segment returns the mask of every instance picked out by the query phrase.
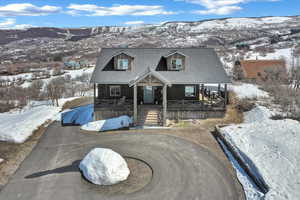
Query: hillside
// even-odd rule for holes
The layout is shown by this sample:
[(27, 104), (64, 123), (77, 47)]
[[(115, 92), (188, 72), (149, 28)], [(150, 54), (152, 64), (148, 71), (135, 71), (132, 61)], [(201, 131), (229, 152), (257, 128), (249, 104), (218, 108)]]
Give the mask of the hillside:
[(234, 60), (233, 55), (238, 56), (234, 50), (237, 44), (246, 44), (250, 46), (253, 51), (248, 57), (253, 57), (252, 53), (261, 55), (271, 53), (276, 54), (276, 50), (290, 49), (299, 44), (300, 38), (300, 16), (291, 16), (289, 17), (272, 17), (250, 18), (231, 18), (208, 20), (192, 22), (168, 22), (156, 25), (147, 25), (132, 27), (116, 27), (112, 26), (83, 28), (32, 28), (20, 30), (0, 30), (0, 58), (2, 62), (42, 62), (50, 59), (58, 55), (67, 56), (83, 56), (89, 58), (95, 57), (97, 51), (103, 47), (118, 47), (122, 46), (131, 47), (199, 47), (203, 46), (216, 48), (225, 63), (230, 63)]

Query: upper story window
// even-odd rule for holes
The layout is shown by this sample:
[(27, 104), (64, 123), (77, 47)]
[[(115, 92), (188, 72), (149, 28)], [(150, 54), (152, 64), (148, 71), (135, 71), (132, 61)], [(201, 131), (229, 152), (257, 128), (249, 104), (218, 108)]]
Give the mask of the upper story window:
[(171, 61), (171, 69), (174, 70), (179, 70), (183, 68), (183, 62), (181, 58), (173, 58)]
[(121, 96), (121, 87), (119, 86), (110, 86), (110, 96), (113, 97), (117, 97)]
[(122, 70), (127, 70), (129, 67), (129, 63), (128, 59), (123, 58), (119, 58), (117, 64), (117, 69)]
[(195, 93), (196, 89), (195, 91), (195, 86), (185, 86), (185, 97), (195, 97), (196, 95), (196, 91)]

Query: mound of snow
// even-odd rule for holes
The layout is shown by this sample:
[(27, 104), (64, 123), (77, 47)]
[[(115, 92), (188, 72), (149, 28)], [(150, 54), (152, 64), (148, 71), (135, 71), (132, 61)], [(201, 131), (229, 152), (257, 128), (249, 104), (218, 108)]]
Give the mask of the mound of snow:
[(87, 154), (84, 158), (80, 163), (79, 167), (83, 174), (86, 179), (95, 184), (100, 185), (112, 185), (120, 182), (126, 180), (130, 173), (129, 169), (126, 162), (121, 155), (115, 152), (110, 149), (99, 148), (95, 148)]
[(5, 141), (17, 143), (23, 143), (28, 137), (32, 135), (33, 131), (37, 129), (41, 125), (48, 120), (54, 120), (57, 118), (57, 114), (60, 112), (61, 108), (65, 102), (72, 100), (79, 97), (73, 97), (69, 98), (65, 98), (59, 99), (59, 103), (60, 107), (52, 106), (50, 101), (35, 101), (29, 102), (29, 104), (19, 111), (14, 111), (10, 112), (0, 113), (0, 141)]
[(126, 128), (130, 126), (131, 123), (132, 125), (132, 118), (128, 117), (130, 116), (123, 115), (125, 116), (122, 116), (105, 120), (102, 120), (90, 122), (82, 126), (81, 125), (81, 129), (89, 131), (103, 131), (114, 130), (122, 128)]
[(249, 111), (244, 113), (244, 122), (246, 123), (250, 123), (254, 122), (261, 121), (269, 119), (274, 115), (274, 112), (270, 111), (270, 110), (263, 106), (256, 106), (255, 108)]
[(248, 98), (264, 98), (269, 97), (268, 93), (258, 88), (258, 86), (253, 84), (249, 84), (243, 83), (244, 84), (235, 85), (231, 85), (229, 86), (229, 90), (233, 91), (237, 96), (237, 97), (241, 99)]
[(48, 106), (44, 105), (25, 109), (20, 112), (6, 113), (0, 113), (0, 140), (5, 141), (17, 143), (23, 143), (32, 133), (38, 127), (43, 124), (46, 120), (51, 119), (54, 115), (60, 111), (60, 107)]
[[(245, 123), (237, 125), (233, 125), (222, 128), (221, 132), (230, 143), (236, 147), (242, 152), (251, 160), (266, 183), (270, 188), (269, 192), (265, 195), (264, 199), (268, 200), (271, 199), (297, 199), (300, 195), (299, 185), (300, 175), (299, 170), (300, 172), (300, 123), (296, 121), (287, 119), (285, 120), (274, 120), (266, 119), (270, 112), (263, 109), (259, 108), (255, 109), (259, 114), (251, 114), (251, 120), (249, 119), (253, 123)], [(256, 119), (256, 123), (252, 121), (254, 119)]]

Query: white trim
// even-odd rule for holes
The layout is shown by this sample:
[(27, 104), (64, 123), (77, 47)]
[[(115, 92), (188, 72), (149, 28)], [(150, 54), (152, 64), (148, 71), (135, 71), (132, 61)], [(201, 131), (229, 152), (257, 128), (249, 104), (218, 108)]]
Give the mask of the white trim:
[(189, 57), (177, 50), (175, 50), (175, 51), (168, 54), (163, 57), (167, 58), (177, 53), (178, 54), (179, 54), (185, 57)]
[[(184, 89), (185, 89), (184, 93), (185, 91), (185, 97), (195, 97), (196, 95), (196, 86), (194, 85), (185, 85)], [(186, 88), (189, 87), (193, 87), (193, 95), (191, 95), (187, 96), (186, 93)]]
[[(109, 88), (110, 97), (120, 97), (121, 95), (121, 86), (119, 85), (110, 85)], [(119, 95), (117, 94), (112, 94), (112, 90), (114, 87), (115, 89), (118, 88), (119, 90)]]

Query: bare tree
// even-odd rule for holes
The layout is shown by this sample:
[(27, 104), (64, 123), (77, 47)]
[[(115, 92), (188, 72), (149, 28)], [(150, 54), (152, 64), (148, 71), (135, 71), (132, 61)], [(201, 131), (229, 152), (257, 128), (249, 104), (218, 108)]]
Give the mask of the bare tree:
[(289, 81), (291, 85), (292, 85), (294, 89), (299, 90), (300, 88), (300, 55), (293, 53), (292, 58), (292, 65), (289, 76)]
[(49, 97), (52, 101), (52, 104), (58, 106), (59, 106), (58, 99), (63, 97), (63, 95), (65, 92), (66, 88), (65, 83), (65, 79), (63, 77), (60, 77), (53, 79), (47, 84), (46, 88), (48, 99)]
[(35, 100), (40, 100), (41, 98), (41, 90), (43, 89), (44, 83), (42, 80), (37, 80), (33, 81), (31, 85), (28, 89), (29, 98)]

